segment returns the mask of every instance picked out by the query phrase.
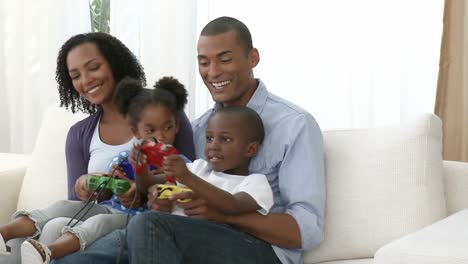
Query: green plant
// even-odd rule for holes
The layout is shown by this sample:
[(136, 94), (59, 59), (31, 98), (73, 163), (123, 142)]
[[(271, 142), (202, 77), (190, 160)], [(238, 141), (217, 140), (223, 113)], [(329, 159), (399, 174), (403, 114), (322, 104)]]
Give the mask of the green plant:
[(90, 0), (90, 12), (91, 26), (92, 32), (102, 32), (109, 33), (110, 31), (110, 0)]

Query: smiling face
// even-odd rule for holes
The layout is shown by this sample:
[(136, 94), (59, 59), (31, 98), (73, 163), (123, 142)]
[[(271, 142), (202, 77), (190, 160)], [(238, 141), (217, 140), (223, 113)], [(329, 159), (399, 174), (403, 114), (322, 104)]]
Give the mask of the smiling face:
[(230, 31), (212, 36), (201, 35), (198, 42), (198, 56), (199, 72), (205, 84), (209, 90), (214, 101), (218, 103), (222, 103), (225, 106), (235, 105), (240, 106), (245, 106), (252, 96), (255, 91), (257, 85), (253, 75), (253, 68), (259, 63), (259, 56), (258, 51), (254, 48), (247, 52), (244, 47), (240, 44), (235, 31)]
[(251, 156), (252, 157), (257, 153), (259, 143), (255, 142), (251, 142), (245, 128), (245, 122), (238, 116), (232, 114), (218, 113), (213, 116), (210, 120), (207, 127), (206, 134), (205, 157), (215, 171), (218, 171), (238, 175), (248, 175), (248, 167)]
[(99, 105), (112, 103), (112, 98), (115, 86), (115, 82), (111, 68), (108, 62), (100, 52), (95, 44), (87, 42), (89, 43), (84, 43), (74, 48), (69, 52), (66, 60), (67, 66), (72, 83), (76, 91), (84, 98), (93, 104)]
[(137, 138), (142, 139), (156, 138), (158, 142), (162, 142), (166, 144), (174, 144), (175, 137), (178, 131), (178, 123), (175, 118), (172, 112), (164, 106), (160, 105), (155, 105), (149, 104), (144, 108), (140, 114), (140, 118), (136, 128), (137, 129), (133, 128), (134, 133)]

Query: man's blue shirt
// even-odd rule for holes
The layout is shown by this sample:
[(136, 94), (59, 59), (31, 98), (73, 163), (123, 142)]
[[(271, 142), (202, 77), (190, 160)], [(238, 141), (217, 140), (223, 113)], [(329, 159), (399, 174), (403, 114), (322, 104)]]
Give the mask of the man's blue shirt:
[[(323, 140), (321, 131), (316, 121), (308, 112), (284, 99), (270, 93), (262, 81), (258, 80), (259, 85), (247, 105), (261, 116), (265, 129), (265, 138), (257, 155), (250, 161), (249, 173), (260, 173), (266, 175), (273, 190), (275, 204), (270, 213), (286, 213), (294, 217), (300, 229), (302, 245), (302, 249), (289, 249), (272, 246), (282, 263), (302, 263), (302, 252), (317, 246), (323, 238), (323, 229), (326, 189), (325, 185), (324, 168)], [(217, 104), (192, 123), (196, 155), (197, 158), (204, 158), (205, 138), (205, 132), (209, 118), (221, 105)]]

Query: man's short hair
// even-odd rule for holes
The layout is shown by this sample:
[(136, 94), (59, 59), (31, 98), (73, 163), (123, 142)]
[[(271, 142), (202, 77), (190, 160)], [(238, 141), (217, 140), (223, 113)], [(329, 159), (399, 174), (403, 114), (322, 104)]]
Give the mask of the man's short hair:
[(247, 54), (253, 47), (251, 34), (249, 30), (246, 25), (242, 22), (236, 19), (231, 17), (224, 16), (215, 19), (211, 21), (205, 26), (201, 32), (201, 36), (212, 36), (228, 32), (233, 31), (237, 33), (237, 38), (239, 42), (244, 48)]

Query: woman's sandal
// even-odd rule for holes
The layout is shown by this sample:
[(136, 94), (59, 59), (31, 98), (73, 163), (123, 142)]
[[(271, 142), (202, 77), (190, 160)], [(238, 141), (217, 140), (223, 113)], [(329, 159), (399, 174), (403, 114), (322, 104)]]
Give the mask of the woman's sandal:
[(23, 264), (48, 264), (50, 261), (51, 252), (47, 246), (33, 239), (27, 239), (21, 246), (21, 260)]
[(10, 255), (11, 251), (10, 247), (6, 245), (6, 243), (3, 238), (1, 234), (0, 235), (0, 255)]

